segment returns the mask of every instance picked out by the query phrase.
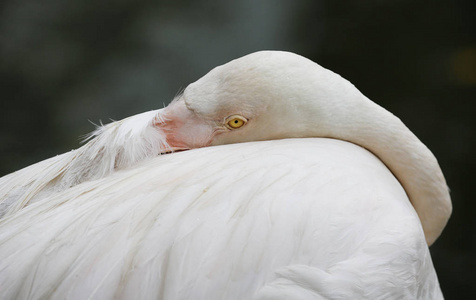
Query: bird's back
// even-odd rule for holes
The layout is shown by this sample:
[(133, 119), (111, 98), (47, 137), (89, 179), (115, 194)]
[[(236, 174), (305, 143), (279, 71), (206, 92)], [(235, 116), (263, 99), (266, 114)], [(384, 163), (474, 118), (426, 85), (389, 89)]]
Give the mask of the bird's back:
[(353, 144), (331, 139), (288, 139), (210, 147), (161, 156), (101, 179), (84, 183), (33, 203), (0, 221), (0, 285), (4, 299), (113, 299), (423, 299), (442, 299), (437, 279), (419, 219), (400, 184), (382, 162), (366, 150)]

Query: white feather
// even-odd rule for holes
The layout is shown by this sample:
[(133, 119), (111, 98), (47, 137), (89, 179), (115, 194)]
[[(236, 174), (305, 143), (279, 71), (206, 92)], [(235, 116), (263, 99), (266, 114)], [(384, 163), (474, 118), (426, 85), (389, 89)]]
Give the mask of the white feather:
[(124, 169), (134, 165), (140, 161), (155, 157), (162, 153), (170, 151), (163, 132), (157, 129), (153, 124), (163, 122), (160, 109), (137, 115), (99, 127), (86, 139), (90, 141), (80, 148), (44, 161), (3, 177), (0, 180), (0, 217), (12, 214), (31, 203), (55, 194), (85, 181), (93, 180), (105, 177), (117, 170)]
[(442, 299), (441, 294), (419, 219), (400, 184), (391, 173), (376, 157), (360, 147), (341, 141), (326, 139), (288, 139), (284, 140), (210, 147), (157, 157), (135, 168), (116, 172), (108, 177), (83, 183), (50, 197), (39, 200), (15, 214), (0, 221), (0, 284), (4, 299), (281, 299)]

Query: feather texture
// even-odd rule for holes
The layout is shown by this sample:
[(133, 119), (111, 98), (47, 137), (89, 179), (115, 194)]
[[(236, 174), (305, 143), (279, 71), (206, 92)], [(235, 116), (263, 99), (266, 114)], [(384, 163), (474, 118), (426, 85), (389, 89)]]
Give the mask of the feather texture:
[(133, 168), (115, 172), (108, 177), (87, 181), (49, 197), (41, 198), (15, 214), (0, 219), (0, 283), (3, 299), (297, 299), (442, 299), (441, 293), (420, 222), (401, 185), (379, 159), (364, 149), (349, 143), (328, 139), (286, 139), (282, 140), (210, 147), (160, 156), (142, 163)]
[(70, 188), (80, 183), (105, 177), (117, 170), (128, 168), (141, 161), (149, 159), (170, 150), (163, 132), (153, 125), (162, 122), (161, 110), (155, 110), (137, 115), (99, 127), (87, 138), (88, 143), (76, 150), (51, 158), (8, 175), (0, 179), (0, 217), (14, 213), (31, 203), (50, 196)]

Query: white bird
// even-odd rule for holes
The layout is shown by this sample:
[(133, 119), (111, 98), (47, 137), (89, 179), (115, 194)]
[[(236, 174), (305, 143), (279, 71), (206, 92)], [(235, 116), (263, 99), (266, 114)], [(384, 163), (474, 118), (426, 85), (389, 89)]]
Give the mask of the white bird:
[(264, 51), (248, 55), (216, 68), (188, 87), (167, 108), (138, 115), (98, 128), (86, 145), (74, 151), (43, 161), (0, 179), (0, 297), (6, 299), (443, 299), (428, 248), (441, 233), (451, 213), (451, 202), (443, 175), (434, 156), (399, 119), (364, 96), (350, 83), (336, 74), (300, 56), (288, 52)]

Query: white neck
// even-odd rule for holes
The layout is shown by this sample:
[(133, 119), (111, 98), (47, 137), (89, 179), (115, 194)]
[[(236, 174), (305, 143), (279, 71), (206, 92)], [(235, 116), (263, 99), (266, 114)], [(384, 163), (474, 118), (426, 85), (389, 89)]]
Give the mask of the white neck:
[(357, 101), (355, 107), (351, 106), (344, 117), (348, 120), (343, 126), (348, 128), (338, 128), (333, 132), (332, 137), (348, 141), (360, 145), (378, 156), (393, 173), (403, 186), (421, 221), (428, 245), (430, 245), (438, 238), (446, 224), (451, 213), (452, 207), (448, 188), (441, 170), (436, 159), (429, 149), (394, 115), (369, 100), (362, 95), (362, 101)]

